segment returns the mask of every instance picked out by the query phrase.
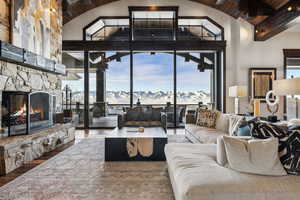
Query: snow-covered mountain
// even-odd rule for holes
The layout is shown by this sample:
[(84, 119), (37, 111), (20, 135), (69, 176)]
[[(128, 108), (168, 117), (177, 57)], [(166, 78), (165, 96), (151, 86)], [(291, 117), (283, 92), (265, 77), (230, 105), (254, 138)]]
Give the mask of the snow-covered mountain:
[[(139, 98), (142, 104), (164, 104), (167, 102), (173, 102), (173, 92), (169, 92), (159, 91), (155, 92), (151, 91), (137, 91), (133, 93), (134, 97), (134, 102), (136, 102)], [(180, 104), (195, 104), (201, 101), (205, 104), (210, 102), (210, 94), (205, 91), (199, 91), (195, 92), (177, 92), (177, 102)], [(128, 104), (130, 100), (130, 93), (125, 91), (107, 91), (106, 95), (107, 101), (108, 103), (113, 104)], [(83, 103), (84, 96), (83, 92), (74, 92), (72, 96), (73, 102), (79, 102)], [(96, 101), (96, 92), (91, 90), (90, 95), (90, 103), (92, 103)]]

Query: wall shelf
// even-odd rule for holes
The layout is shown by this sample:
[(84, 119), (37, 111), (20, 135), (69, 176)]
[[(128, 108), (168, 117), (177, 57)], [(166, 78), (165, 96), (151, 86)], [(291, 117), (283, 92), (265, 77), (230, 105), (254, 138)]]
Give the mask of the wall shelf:
[(0, 40), (0, 60), (2, 60), (22, 65), (23, 66), (38, 70), (56, 74), (65, 75), (66, 73), (66, 66), (62, 64), (57, 63), (54, 61), (21, 48), (15, 46)]

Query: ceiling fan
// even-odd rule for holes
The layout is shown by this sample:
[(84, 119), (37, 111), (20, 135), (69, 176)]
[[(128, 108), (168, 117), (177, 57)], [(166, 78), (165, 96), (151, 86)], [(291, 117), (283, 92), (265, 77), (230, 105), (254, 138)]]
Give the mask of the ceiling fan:
[(229, 1), (237, 2), (238, 4), (238, 8), (241, 13), (250, 18), (256, 17), (259, 16), (269, 16), (274, 14), (275, 13), (275, 9), (273, 7), (266, 3), (262, 0), (217, 0), (216, 3), (217, 5), (221, 5)]

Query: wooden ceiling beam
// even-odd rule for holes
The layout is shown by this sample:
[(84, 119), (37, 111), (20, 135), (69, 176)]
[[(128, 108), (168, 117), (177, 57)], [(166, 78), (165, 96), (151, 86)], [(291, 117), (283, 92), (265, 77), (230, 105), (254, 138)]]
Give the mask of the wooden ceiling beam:
[(300, 16), (300, 4), (299, 0), (291, 0), (274, 14), (255, 26), (254, 34), (255, 36), (255, 41), (265, 41), (286, 30), (292, 26), (291, 22), (295, 19)]

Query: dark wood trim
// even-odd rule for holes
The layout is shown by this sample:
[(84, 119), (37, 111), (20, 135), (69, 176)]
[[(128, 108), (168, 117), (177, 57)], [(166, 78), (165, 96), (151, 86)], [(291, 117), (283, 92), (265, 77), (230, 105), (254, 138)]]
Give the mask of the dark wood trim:
[(89, 120), (90, 122), (89, 115), (89, 81), (89, 69), (90, 65), (89, 58), (89, 53), (88, 51), (84, 51), (84, 129), (89, 129)]
[[(177, 55), (182, 57), (184, 58), (188, 58), (189, 60), (194, 62), (198, 64), (202, 64), (200, 59), (188, 53), (177, 53)], [(106, 62), (111, 62), (120, 58), (130, 55), (130, 52), (117, 52), (116, 54), (111, 56), (107, 58), (108, 61)], [(213, 53), (201, 53), (202, 56), (208, 59), (212, 62), (215, 63), (214, 58), (211, 57), (211, 54)], [(213, 63), (212, 65), (205, 63), (204, 62), (205, 68), (206, 69), (212, 69)], [(163, 52), (161, 53), (172, 54), (173, 56), (173, 52)], [(142, 52), (133, 52), (133, 54), (144, 53)]]
[(174, 96), (173, 102), (174, 104), (174, 116), (173, 114), (174, 120), (173, 118), (174, 122), (174, 127), (177, 127), (177, 53), (175, 49), (173, 52), (173, 76), (174, 82), (173, 86), (174, 92), (173, 90)]
[(69, 40), (64, 40), (63, 43), (63, 50), (66, 51), (127, 51), (131, 50), (136, 51), (173, 51), (175, 48), (177, 51), (210, 50), (224, 50), (226, 47), (226, 41), (205, 41), (201, 40), (195, 41), (131, 41), (133, 42), (127, 41), (91, 41)]
[[(255, 41), (265, 41), (271, 38), (287, 29), (293, 25), (290, 22), (300, 16), (300, 12), (296, 8), (300, 6), (300, 1), (298, 0), (290, 0), (288, 3), (281, 8), (273, 15), (269, 17), (260, 23), (256, 25), (254, 31)], [(294, 10), (290, 11), (289, 10), (290, 6)]]
[(296, 57), (296, 58), (300, 58), (300, 49), (283, 49), (283, 51), (284, 57), (288, 58), (287, 57), (291, 58)]
[(134, 11), (171, 11), (178, 12), (179, 8), (179, 6), (129, 6), (129, 11), (133, 12)]
[(222, 39), (224, 42), (225, 38), (224, 27), (219, 24), (211, 18), (207, 16), (179, 16), (178, 19), (205, 19), (207, 20), (216, 26), (221, 30), (222, 35)]
[(133, 86), (133, 51), (130, 51), (130, 107), (132, 108), (134, 104), (133, 99), (133, 95), (134, 91)]
[(104, 19), (129, 19), (129, 16), (100, 16), (98, 17), (88, 24), (82, 29), (86, 29), (85, 30), (87, 29), (99, 21), (99, 20)]
[(222, 53), (221, 51), (217, 51), (217, 59), (216, 72), (216, 81), (215, 79), (216, 85), (216, 109), (222, 111), (223, 111), (223, 99), (222, 95), (223, 93), (222, 91), (223, 89), (222, 84), (223, 86), (222, 75), (222, 62), (221, 57), (222, 59)]
[(226, 68), (226, 49), (224, 49), (223, 52), (223, 66), (222, 71), (223, 77), (222, 81), (223, 87), (223, 110), (222, 110), (225, 114), (226, 112), (226, 97), (227, 93), (226, 89), (227, 89)]

